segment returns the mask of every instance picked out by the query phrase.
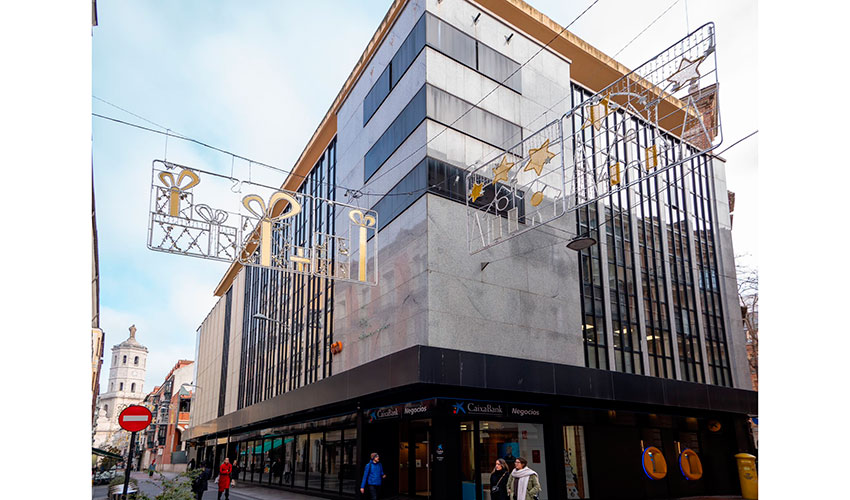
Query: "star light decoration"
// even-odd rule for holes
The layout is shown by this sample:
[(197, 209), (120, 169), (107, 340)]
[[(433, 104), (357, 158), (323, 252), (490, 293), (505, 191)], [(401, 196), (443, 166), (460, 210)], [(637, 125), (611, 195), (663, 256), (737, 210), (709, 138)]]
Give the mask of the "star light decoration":
[(551, 161), (556, 155), (548, 150), (550, 142), (548, 138), (540, 148), (529, 150), (530, 157), (529, 161), (523, 171), (527, 171), (534, 170), (537, 176), (541, 175), (543, 166)]
[(701, 75), (698, 70), (699, 65), (703, 62), (704, 56), (692, 61), (684, 57), (680, 62), (679, 68), (674, 74), (667, 78), (667, 81), (673, 82), (673, 91), (677, 90), (683, 87), (686, 83), (690, 83), (699, 79)]
[(473, 188), (470, 193), (470, 197), (473, 203), (474, 202), (478, 199), (481, 195), (482, 197), (484, 184), (482, 183), (474, 183)]
[[(549, 150), (550, 144), (550, 139), (547, 139), (540, 147), (529, 150), (529, 159), (523, 171), (534, 171), (537, 176), (541, 176), (543, 167), (557, 155)], [(494, 185), (502, 179), (505, 183), (509, 182), (509, 172), (516, 163), (507, 161), (507, 156), (503, 156), (498, 166), (492, 168), (494, 176), (492, 183)], [(473, 203), (483, 195), (484, 183), (475, 183), (469, 193), (469, 197)], [(537, 206), (542, 202), (543, 196), (543, 192), (539, 191), (534, 193), (531, 199), (532, 206)], [(607, 111), (607, 98), (604, 104)]]
[(492, 182), (494, 184), (502, 179), (506, 182), (508, 182), (508, 174), (512, 167), (514, 166), (514, 162), (508, 162), (505, 155), (497, 167), (493, 167), (494, 178)]

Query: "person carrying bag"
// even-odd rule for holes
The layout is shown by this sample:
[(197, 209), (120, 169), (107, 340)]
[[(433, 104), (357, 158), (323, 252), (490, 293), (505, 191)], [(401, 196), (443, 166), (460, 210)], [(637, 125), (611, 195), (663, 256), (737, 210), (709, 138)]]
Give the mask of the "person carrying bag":
[(507, 485), (507, 479), (510, 474), (508, 470), (508, 466), (505, 460), (500, 458), (501, 459), (497, 459), (495, 467), (490, 476), (490, 496), (491, 500), (508, 500)]

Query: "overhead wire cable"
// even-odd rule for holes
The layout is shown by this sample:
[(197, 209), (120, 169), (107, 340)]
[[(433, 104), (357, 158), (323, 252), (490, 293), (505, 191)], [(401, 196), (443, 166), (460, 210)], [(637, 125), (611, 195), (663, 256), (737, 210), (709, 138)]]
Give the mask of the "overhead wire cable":
[[(95, 113), (91, 115), (151, 132), (179, 138), (242, 160), (262, 166), (285, 174), (305, 179), (307, 175), (302, 175), (251, 159), (224, 149), (216, 147), (182, 134), (178, 134), (163, 126), (135, 113), (96, 96), (92, 96), (96, 99), (154, 125), (167, 131), (163, 132), (155, 130), (111, 117)], [(409, 155), (367, 182), (362, 188), (356, 189), (337, 184), (333, 185), (328, 181), (320, 181), (323, 184), (351, 192), (365, 194), (369, 196), (409, 196), (423, 192), (447, 182), (449, 178), (429, 186), (408, 192), (398, 193), (363, 193), (362, 190), (371, 183), (397, 167), (447, 130), (448, 126), (426, 143)], [(560, 36), (594, 6), (600, 0), (595, 0), (574, 19), (504, 80), (502, 84), (506, 82)], [(499, 88), (498, 85), (476, 103), (457, 118), (449, 127), (454, 124)], [(541, 118), (570, 96), (569, 93), (532, 120), (530, 124), (535, 122)], [(672, 5), (639, 33), (632, 41), (636, 39), (669, 10)], [(507, 144), (517, 134), (515, 134), (498, 149), (503, 149)], [(476, 163), (486, 156), (485, 154)]]
[[(477, 102), (464, 112), (447, 127), (406, 157), (368, 181), (359, 189), (347, 188), (338, 184), (335, 187), (361, 193), (368, 185), (393, 170), (433, 141), (449, 128), (454, 125), (469, 112), (474, 109), (501, 86), (503, 86), (507, 81), (545, 49), (594, 6), (600, 1), (595, 0), (574, 19), (513, 72)], [(236, 154), (204, 143), (200, 141), (181, 134), (180, 138), (217, 151), (234, 156), (249, 162), (254, 161)], [(132, 126), (152, 132), (163, 133), (151, 129), (103, 115), (92, 113), (93, 116), (110, 120)], [(289, 176), (294, 176), (306, 179), (306, 175), (295, 174), (294, 170), (288, 171), (260, 162), (253, 162), (261, 165), (285, 173)], [(162, 126), (99, 98), (95, 98), (162, 128)], [(368, 196), (386, 196), (394, 193), (362, 193)], [(417, 190), (409, 193), (396, 193), (396, 195), (406, 195), (415, 194)], [(439, 185), (445, 181), (421, 190), (423, 191)], [(328, 181), (321, 182), (330, 186)]]
[(670, 6), (657, 17), (637, 35), (616, 53), (611, 57), (614, 58), (622, 52), (645, 32), (654, 24), (677, 4), (681, 0), (675, 0)]

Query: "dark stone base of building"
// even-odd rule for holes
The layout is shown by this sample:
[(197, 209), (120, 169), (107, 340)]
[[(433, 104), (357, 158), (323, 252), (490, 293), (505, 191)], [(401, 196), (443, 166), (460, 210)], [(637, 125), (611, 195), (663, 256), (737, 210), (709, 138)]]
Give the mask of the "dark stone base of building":
[[(740, 494), (734, 454), (744, 452), (755, 454), (748, 423), (749, 415), (757, 414), (756, 392), (533, 361), (420, 346), (405, 350), (190, 429), (190, 458), (220, 463), (226, 455), (239, 466), (237, 479), (316, 493), (332, 498), (351, 498), (358, 495), (363, 469), (373, 451), (379, 453), (386, 475), (381, 498), (405, 497), (470, 500), (490, 500), (490, 475), (499, 457), (511, 466), (520, 455), (539, 476), (543, 489), (539, 500), (581, 498), (604, 499), (644, 499)], [(698, 479), (687, 479), (685, 470), (702, 472)], [(655, 447), (661, 452), (644, 461), (649, 447)], [(680, 456), (690, 461), (680, 466)]]

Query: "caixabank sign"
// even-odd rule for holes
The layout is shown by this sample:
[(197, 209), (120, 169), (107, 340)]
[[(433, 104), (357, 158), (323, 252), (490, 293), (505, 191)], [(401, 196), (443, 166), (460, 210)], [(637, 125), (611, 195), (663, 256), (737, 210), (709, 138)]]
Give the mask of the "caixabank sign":
[(533, 418), (540, 417), (543, 412), (542, 407), (531, 406), (527, 405), (518, 405), (501, 402), (477, 401), (466, 401), (454, 400), (451, 406), (451, 414), (461, 416), (482, 416), (512, 418)]
[(366, 410), (364, 415), (367, 423), (372, 423), (394, 419), (405, 418), (422, 418), (432, 416), (437, 406), (436, 398), (419, 401), (382, 407)]
[(515, 419), (537, 419), (543, 415), (543, 407), (530, 405), (521, 405), (496, 401), (465, 400), (442, 398), (433, 398), (424, 400), (369, 409), (364, 411), (364, 416), (367, 423), (372, 423), (389, 420), (405, 418), (412, 419), (432, 417), (436, 415), (451, 415), (463, 417), (481, 417)]

